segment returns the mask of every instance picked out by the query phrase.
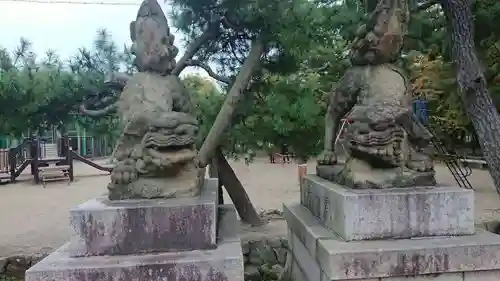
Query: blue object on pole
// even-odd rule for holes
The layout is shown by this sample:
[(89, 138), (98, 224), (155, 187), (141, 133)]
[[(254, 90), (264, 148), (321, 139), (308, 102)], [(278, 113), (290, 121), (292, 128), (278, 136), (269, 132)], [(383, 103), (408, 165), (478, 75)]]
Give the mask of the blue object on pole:
[(428, 117), (427, 102), (424, 100), (419, 98), (414, 100), (413, 101), (413, 110), (415, 114), (419, 120), (422, 124), (427, 125), (428, 121)]

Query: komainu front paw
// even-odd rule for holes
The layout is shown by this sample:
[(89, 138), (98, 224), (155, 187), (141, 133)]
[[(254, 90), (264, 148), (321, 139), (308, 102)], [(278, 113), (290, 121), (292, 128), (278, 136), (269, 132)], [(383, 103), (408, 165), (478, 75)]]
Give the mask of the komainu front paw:
[(137, 178), (137, 171), (135, 165), (135, 161), (132, 159), (127, 159), (117, 163), (111, 174), (111, 180), (113, 184), (118, 185), (127, 184), (132, 182), (136, 180)]
[(425, 153), (421, 152), (418, 152), (413, 149), (410, 152), (409, 159), (408, 159), (406, 164), (407, 168), (416, 172), (430, 172), (434, 170), (433, 160), (430, 156)]
[(320, 165), (332, 165), (337, 164), (337, 156), (335, 152), (331, 150), (325, 150), (318, 156), (317, 160), (317, 164)]

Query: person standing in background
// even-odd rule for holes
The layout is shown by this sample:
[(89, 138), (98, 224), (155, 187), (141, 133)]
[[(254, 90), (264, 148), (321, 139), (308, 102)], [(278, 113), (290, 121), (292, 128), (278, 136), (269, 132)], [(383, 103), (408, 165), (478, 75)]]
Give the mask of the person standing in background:
[(421, 96), (418, 97), (418, 98), (413, 101), (413, 110), (415, 114), (419, 120), (422, 124), (427, 125), (428, 123), (428, 114), (427, 103), (425, 99)]
[(285, 144), (281, 146), (281, 153), (283, 158), (282, 161), (284, 163), (291, 163), (291, 161), (289, 153), (289, 149), (287, 144)]
[(275, 162), (274, 145), (271, 143), (267, 143), (266, 147), (268, 156), (269, 158), (269, 162), (272, 164), (276, 163)]

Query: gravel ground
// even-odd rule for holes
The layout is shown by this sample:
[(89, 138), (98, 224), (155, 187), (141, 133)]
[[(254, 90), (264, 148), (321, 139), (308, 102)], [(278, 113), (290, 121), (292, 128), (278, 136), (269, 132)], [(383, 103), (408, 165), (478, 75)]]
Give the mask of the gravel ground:
[[(80, 163), (75, 163), (75, 182), (69, 185), (65, 182), (56, 182), (48, 183), (45, 189), (40, 185), (34, 185), (29, 175), (22, 175), (18, 183), (0, 186), (0, 257), (21, 254), (37, 254), (51, 251), (66, 242), (69, 236), (68, 221), (68, 211), (71, 207), (104, 193), (108, 178), (106, 174)], [(299, 192), (296, 165), (290, 164), (283, 166), (279, 164), (269, 164), (263, 159), (258, 159), (247, 167), (241, 162), (230, 162), (233, 168), (245, 187), (255, 207), (260, 210), (267, 209), (281, 209), (282, 203), (291, 203), (299, 200)], [(469, 178), (476, 191), (476, 216), (478, 220), (488, 220), (500, 217), (500, 200), (493, 186), (491, 178), (487, 171), (475, 170)], [(437, 165), (436, 169), (438, 181), (449, 184), (454, 184), (453, 178), (444, 166)], [(315, 172), (314, 163), (309, 163), (309, 172)], [(276, 221), (280, 226), (277, 231), (283, 231), (284, 226), (282, 222)], [(267, 230), (274, 228), (268, 226)]]

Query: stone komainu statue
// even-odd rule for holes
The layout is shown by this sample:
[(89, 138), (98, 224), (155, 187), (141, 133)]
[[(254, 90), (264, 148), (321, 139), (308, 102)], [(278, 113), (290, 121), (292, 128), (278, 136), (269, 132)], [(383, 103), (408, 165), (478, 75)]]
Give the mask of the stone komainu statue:
[[(429, 146), (431, 135), (414, 116), (412, 110), (411, 86), (404, 72), (393, 64), (399, 57), (409, 20), (408, 4), (404, 1), (392, 0), (384, 0), (379, 2), (368, 23), (360, 27), (349, 54), (353, 66), (346, 71), (339, 84), (330, 96), (328, 108), (325, 118), (325, 129), (324, 150), (318, 159), (317, 175), (353, 188), (381, 188), (404, 187), (419, 185), (435, 185), (433, 162), (425, 149)], [(348, 158), (345, 164), (338, 164), (334, 145), (342, 118), (347, 118), (353, 123), (347, 127), (346, 134)]]
[[(198, 128), (197, 120), (193, 114), (193, 107), (188, 93), (177, 75), (173, 75), (172, 71), (176, 65), (175, 57), (179, 50), (173, 45), (174, 37), (170, 32), (166, 17), (156, 1), (152, 0), (143, 2), (138, 12), (136, 20), (130, 23), (130, 36), (133, 42), (131, 50), (135, 57), (135, 64), (139, 71), (130, 77), (115, 76), (111, 79), (115, 84), (125, 86), (117, 101), (107, 110), (116, 109), (119, 115), (122, 134), (115, 149), (114, 156), (118, 163), (111, 173), (111, 181), (108, 186), (109, 198), (113, 200), (139, 198), (165, 198), (197, 195), (200, 182), (203, 178), (196, 167), (195, 158), (197, 154), (195, 144)], [(85, 112), (93, 113), (84, 108)]]

